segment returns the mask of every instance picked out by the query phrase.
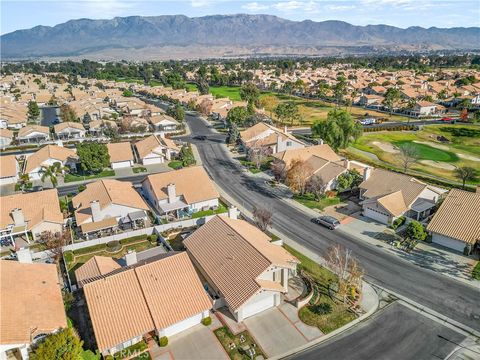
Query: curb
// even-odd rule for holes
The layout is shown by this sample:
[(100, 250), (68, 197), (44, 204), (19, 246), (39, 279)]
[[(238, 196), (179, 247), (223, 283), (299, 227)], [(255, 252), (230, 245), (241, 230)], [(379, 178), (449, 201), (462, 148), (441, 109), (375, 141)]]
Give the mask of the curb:
[[(279, 355), (269, 358), (273, 360), (282, 359), (289, 356), (302, 352), (309, 349), (330, 339), (331, 338), (341, 334), (353, 327), (359, 323), (365, 321), (373, 315), (377, 311), (379, 304), (379, 299), (377, 294), (375, 305), (369, 311), (362, 315), (358, 318), (326, 335), (325, 335), (306, 344)], [(371, 287), (376, 294), (375, 289), (369, 284), (364, 281), (364, 285)]]

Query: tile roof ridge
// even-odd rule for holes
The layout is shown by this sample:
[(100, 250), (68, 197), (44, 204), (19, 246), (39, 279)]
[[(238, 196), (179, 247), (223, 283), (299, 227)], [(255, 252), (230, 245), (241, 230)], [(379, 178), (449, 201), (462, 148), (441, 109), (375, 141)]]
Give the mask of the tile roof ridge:
[[(241, 234), (232, 227), (222, 216), (218, 215), (216, 216), (221, 219), (222, 223), (223, 222), (231, 229), (237, 234), (250, 246), (266, 260), (270, 265), (270, 266), (273, 265), (273, 262), (269, 259), (261, 252), (249, 241)], [(244, 220), (236, 219), (232, 219), (230, 220), (239, 221), (244, 221), (249, 225), (254, 226)]]
[(107, 179), (101, 179), (102, 184), (109, 199), (110, 199), (110, 203), (113, 203), (113, 200), (111, 196), (105, 183), (105, 180)]

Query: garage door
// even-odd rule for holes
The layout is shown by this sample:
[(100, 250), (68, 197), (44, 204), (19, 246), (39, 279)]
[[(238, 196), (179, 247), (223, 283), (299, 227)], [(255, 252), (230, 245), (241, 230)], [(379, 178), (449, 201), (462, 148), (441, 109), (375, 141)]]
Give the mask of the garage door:
[(162, 158), (160, 157), (155, 157), (151, 158), (146, 158), (142, 160), (143, 165), (159, 164), (162, 163)]
[(202, 319), (202, 313), (201, 313), (182, 321), (170, 326), (170, 327), (164, 329), (165, 333), (165, 336), (171, 336), (181, 332), (190, 328), (196, 325), (200, 324), (200, 323)]
[(3, 177), (5, 178), (0, 178), (0, 185), (4, 185), (17, 183), (16, 182), (16, 178), (14, 177)]
[(258, 295), (253, 299), (251, 303), (250, 302), (244, 306), (243, 311), (243, 317), (244, 319), (259, 313), (270, 308), (274, 306), (274, 293), (269, 292), (265, 292)]
[(462, 253), (465, 247), (465, 243), (448, 237), (437, 234), (432, 234), (432, 242), (443, 246), (457, 251)]
[(112, 163), (112, 169), (117, 169), (122, 168), (129, 167), (131, 166), (131, 162), (129, 161), (125, 161), (121, 162), (116, 162)]
[(389, 217), (388, 215), (375, 210), (369, 208), (365, 208), (364, 210), (364, 214), (365, 216), (384, 224), (388, 224)]

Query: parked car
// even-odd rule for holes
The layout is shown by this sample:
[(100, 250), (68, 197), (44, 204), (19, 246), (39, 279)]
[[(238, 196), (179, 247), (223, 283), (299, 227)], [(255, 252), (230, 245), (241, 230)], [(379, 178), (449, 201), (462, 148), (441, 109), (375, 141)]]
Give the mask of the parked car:
[(321, 217), (314, 218), (313, 217), (312, 222), (326, 227), (332, 230), (333, 230), (339, 227), (340, 226), (340, 222), (335, 218), (331, 216), (319, 216)]
[(441, 118), (441, 121), (453, 123), (455, 122), (455, 119), (454, 119), (450, 117), (445, 117)]
[(365, 125), (371, 125), (376, 123), (376, 119), (374, 118), (366, 118), (359, 120), (360, 124)]
[(196, 135), (198, 136), (194, 136), (193, 139), (198, 140), (204, 141), (208, 138), (204, 135)]

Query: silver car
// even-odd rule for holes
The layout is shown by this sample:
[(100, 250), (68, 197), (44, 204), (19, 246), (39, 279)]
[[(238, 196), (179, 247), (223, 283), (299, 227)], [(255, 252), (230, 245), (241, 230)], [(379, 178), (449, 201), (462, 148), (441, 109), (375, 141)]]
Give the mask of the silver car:
[(312, 219), (312, 222), (326, 227), (332, 230), (333, 230), (339, 227), (340, 226), (340, 222), (335, 218), (331, 216), (322, 216)]

